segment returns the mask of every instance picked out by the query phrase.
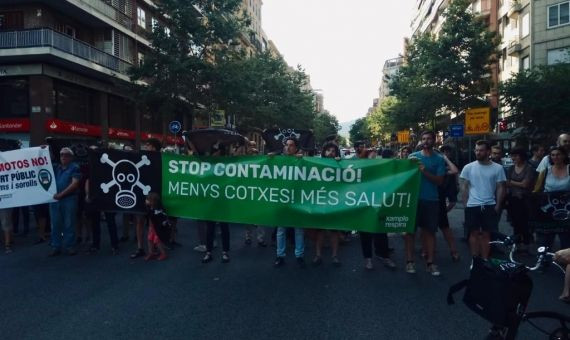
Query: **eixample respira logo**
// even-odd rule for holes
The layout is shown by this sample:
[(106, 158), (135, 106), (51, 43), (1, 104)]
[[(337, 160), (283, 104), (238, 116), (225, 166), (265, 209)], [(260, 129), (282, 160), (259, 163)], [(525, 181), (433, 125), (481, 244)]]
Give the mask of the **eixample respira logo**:
[(109, 183), (101, 183), (100, 187), (104, 193), (109, 193), (110, 189), (111, 188), (116, 185), (119, 189), (115, 196), (115, 204), (119, 207), (125, 209), (133, 208), (137, 203), (137, 197), (133, 190), (138, 187), (144, 195), (148, 195), (151, 189), (151, 186), (140, 183), (140, 168), (143, 166), (149, 166), (151, 163), (147, 156), (143, 155), (141, 156), (141, 160), (136, 164), (132, 161), (123, 159), (115, 163), (109, 157), (107, 153), (103, 153), (99, 162), (110, 165), (113, 169), (112, 174), (113, 179)]

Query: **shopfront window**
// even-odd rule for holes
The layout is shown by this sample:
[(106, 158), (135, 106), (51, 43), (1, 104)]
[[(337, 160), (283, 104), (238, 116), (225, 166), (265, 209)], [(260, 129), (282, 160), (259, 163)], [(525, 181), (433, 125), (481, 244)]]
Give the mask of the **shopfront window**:
[(28, 118), (30, 114), (29, 109), (29, 92), (27, 79), (23, 78), (0, 78), (0, 118)]
[(135, 107), (133, 102), (125, 98), (120, 97), (116, 96), (109, 96), (109, 127), (114, 128), (126, 129), (131, 130), (135, 130)]
[(55, 102), (55, 110), (56, 118), (63, 120), (88, 124), (95, 125), (100, 125), (100, 109), (98, 101), (96, 99), (96, 91), (64, 82), (56, 81), (54, 82)]

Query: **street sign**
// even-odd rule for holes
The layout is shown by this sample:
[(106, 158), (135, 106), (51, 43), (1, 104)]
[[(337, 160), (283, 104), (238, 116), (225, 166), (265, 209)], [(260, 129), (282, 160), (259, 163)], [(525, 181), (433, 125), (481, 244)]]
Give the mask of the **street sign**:
[(446, 130), (447, 131), (443, 131), (443, 138), (446, 139), (450, 136), (450, 132)]
[(398, 143), (403, 144), (408, 144), (410, 141), (410, 134), (409, 130), (401, 130), (403, 131), (398, 131), (397, 135)]
[(225, 111), (223, 110), (216, 110), (211, 114), (210, 121), (210, 126), (213, 127), (225, 127), (226, 125), (226, 118)]
[(457, 124), (453, 125), (450, 125), (449, 128), (449, 137), (463, 137), (464, 135), (464, 125), (462, 124)]
[(470, 135), (485, 134), (490, 132), (490, 108), (486, 107), (481, 108), (477, 108), (471, 109), (466, 110), (465, 119), (465, 134)]
[(182, 124), (178, 121), (171, 121), (169, 124), (169, 129), (171, 133), (176, 134), (180, 132), (182, 127)]

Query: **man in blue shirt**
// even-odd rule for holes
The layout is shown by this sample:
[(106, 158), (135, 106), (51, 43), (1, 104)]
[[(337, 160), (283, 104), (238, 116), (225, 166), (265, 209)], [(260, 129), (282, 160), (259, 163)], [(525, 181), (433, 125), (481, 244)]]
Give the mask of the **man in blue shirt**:
[(57, 192), (53, 198), (58, 201), (50, 204), (51, 232), (51, 244), (54, 250), (48, 255), (51, 257), (60, 255), (64, 249), (68, 255), (76, 255), (77, 253), (74, 248), (75, 238), (75, 228), (77, 215), (78, 195), (78, 191), (81, 176), (79, 166), (72, 162), (74, 154), (70, 148), (65, 147), (60, 150), (60, 164), (54, 164), (54, 170)]
[[(432, 276), (439, 276), (440, 272), (434, 263), (435, 243), (435, 236), (439, 223), (439, 201), (438, 186), (443, 184), (446, 168), (444, 160), (442, 156), (434, 152), (433, 148), (435, 143), (435, 133), (431, 131), (422, 132), (421, 139), (421, 144), (422, 150), (411, 154), (408, 158), (417, 160), (421, 174), (421, 181), (420, 194), (416, 218), (416, 227), (421, 228), (421, 237), (424, 251), (426, 252), (426, 269)], [(406, 254), (407, 258), (406, 271), (411, 274), (416, 272), (414, 260), (414, 245), (415, 233), (410, 233), (405, 235)]]

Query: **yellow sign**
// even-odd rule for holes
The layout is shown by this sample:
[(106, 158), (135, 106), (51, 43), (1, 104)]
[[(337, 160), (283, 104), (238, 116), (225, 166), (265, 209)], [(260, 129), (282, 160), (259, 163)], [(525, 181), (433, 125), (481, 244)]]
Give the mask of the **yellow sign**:
[(490, 132), (490, 108), (486, 107), (482, 108), (478, 108), (470, 109), (466, 110), (465, 119), (465, 134), (470, 135), (485, 134)]
[(216, 110), (211, 114), (210, 125), (212, 127), (223, 127), (226, 125), (226, 121), (225, 112), (224, 110)]
[(408, 144), (410, 141), (410, 133), (408, 130), (404, 130), (402, 131), (398, 131), (397, 135), (398, 141), (398, 143), (403, 144)]

